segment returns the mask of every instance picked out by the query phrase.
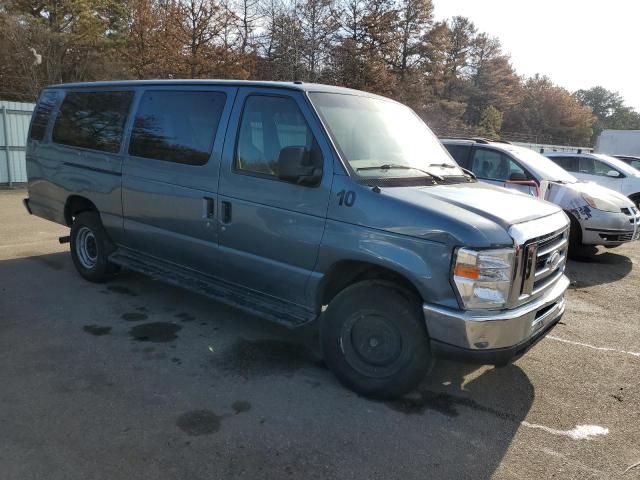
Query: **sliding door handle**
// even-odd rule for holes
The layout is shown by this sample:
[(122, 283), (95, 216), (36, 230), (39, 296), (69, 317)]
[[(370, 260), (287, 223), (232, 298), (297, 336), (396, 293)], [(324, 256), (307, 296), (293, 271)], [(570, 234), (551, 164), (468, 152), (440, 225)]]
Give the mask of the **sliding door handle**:
[(232, 206), (230, 202), (226, 201), (222, 201), (222, 222), (226, 224), (230, 223), (232, 218)]
[(205, 197), (203, 198), (204, 204), (204, 214), (205, 218), (209, 219), (214, 218), (215, 212), (215, 200), (209, 197)]

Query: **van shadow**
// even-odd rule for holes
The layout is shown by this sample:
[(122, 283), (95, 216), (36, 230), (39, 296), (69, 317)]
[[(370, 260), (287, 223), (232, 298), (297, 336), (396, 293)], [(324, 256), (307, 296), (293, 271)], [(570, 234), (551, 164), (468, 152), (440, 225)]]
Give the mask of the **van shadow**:
[(601, 251), (597, 254), (578, 259), (567, 262), (566, 274), (571, 280), (571, 289), (578, 289), (596, 286), (615, 282), (627, 276), (632, 271), (633, 263), (629, 257), (610, 251)]
[[(533, 386), (525, 373), (516, 364), (500, 368), (444, 361), (439, 361), (431, 374), (416, 391), (398, 400), (384, 402), (390, 409), (410, 417), (412, 423), (417, 422), (416, 428), (421, 428), (432, 433), (429, 443), (423, 446), (431, 454), (430, 463), (442, 466), (442, 476), (448, 478), (490, 478), (500, 464), (517, 432), (532, 406), (535, 395)], [(429, 413), (437, 413), (447, 417), (444, 423)]]
[[(381, 467), (381, 478), (490, 478), (501, 463), (521, 425), (531, 408), (534, 398), (534, 388), (526, 374), (515, 364), (499, 369), (439, 360), (431, 373), (415, 391), (398, 400), (383, 402), (372, 401), (349, 394), (323, 366), (312, 351), (317, 339), (312, 333), (312, 329), (293, 331), (278, 328), (279, 335), (262, 341), (242, 341), (236, 325), (232, 328), (217, 320), (229, 336), (239, 336), (231, 346), (211, 355), (211, 361), (198, 367), (207, 370), (237, 384), (236, 377), (242, 377), (250, 384), (253, 379), (258, 385), (265, 376), (289, 377), (301, 396), (293, 402), (288, 389), (270, 391), (270, 403), (287, 406), (287, 415), (302, 422), (310, 422), (317, 431), (325, 432), (317, 425), (334, 425), (336, 410), (353, 412), (339, 428), (344, 441), (358, 441), (354, 448), (364, 456), (357, 461)], [(34, 277), (54, 277), (62, 281), (60, 275), (68, 275), (80, 282), (67, 251), (0, 262), (0, 268), (9, 278), (20, 271), (19, 282), (25, 282)], [(211, 300), (203, 300), (203, 306), (197, 306), (196, 296), (186, 298), (177, 287), (165, 287), (158, 293), (158, 285), (144, 277), (124, 273), (111, 287), (120, 287), (111, 291), (126, 297), (145, 294), (145, 304), (152, 310), (160, 310), (160, 302), (173, 292), (177, 296), (169, 302), (193, 301), (195, 311), (203, 310)], [(325, 439), (312, 445), (329, 463), (340, 460), (334, 450), (326, 447)], [(262, 338), (267, 330), (262, 321), (243, 315), (242, 322)], [(286, 432), (291, 444), (308, 445), (310, 439), (294, 430)], [(362, 429), (363, 411), (368, 405), (375, 414), (366, 416), (368, 435), (357, 435)], [(331, 408), (314, 408), (311, 416), (309, 404), (327, 401)], [(380, 466), (379, 451), (385, 451), (386, 468)], [(263, 455), (258, 450), (245, 455)], [(38, 302), (36, 290), (34, 301)]]

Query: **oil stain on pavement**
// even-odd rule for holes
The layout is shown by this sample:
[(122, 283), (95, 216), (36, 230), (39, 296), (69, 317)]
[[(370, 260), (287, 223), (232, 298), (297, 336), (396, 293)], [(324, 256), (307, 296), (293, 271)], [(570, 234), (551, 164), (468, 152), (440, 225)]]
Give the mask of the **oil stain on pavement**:
[(128, 288), (129, 287), (118, 285), (109, 285), (106, 290), (116, 293), (135, 297), (139, 295)]
[(230, 347), (214, 355), (211, 360), (212, 365), (224, 371), (246, 377), (260, 375), (281, 374), (290, 375), (302, 368), (316, 367), (318, 360), (304, 345), (275, 339), (269, 339), (252, 341), (240, 338)]
[(182, 327), (174, 323), (162, 322), (152, 322), (138, 325), (130, 329), (129, 334), (134, 340), (142, 342), (164, 343), (173, 341), (178, 338), (177, 333)]
[(251, 405), (249, 402), (240, 400), (236, 401), (231, 405), (236, 415), (242, 413), (249, 411), (251, 409)]
[(121, 318), (126, 321), (129, 321), (133, 322), (146, 320), (148, 317), (146, 314), (137, 312), (128, 312), (121, 315)]
[(395, 411), (409, 415), (422, 415), (427, 409), (436, 411), (449, 417), (457, 417), (459, 414), (457, 406), (463, 406), (478, 411), (490, 414), (498, 418), (515, 422), (519, 421), (515, 415), (497, 410), (480, 404), (473, 399), (449, 394), (442, 392), (438, 392), (427, 390), (422, 390), (396, 400), (385, 402), (388, 407)]
[(107, 335), (111, 333), (112, 327), (101, 326), (95, 325), (87, 325), (83, 326), (83, 331), (85, 331), (85, 332), (96, 336), (100, 336)]
[(194, 411), (186, 412), (178, 417), (176, 424), (181, 430), (191, 436), (209, 435), (218, 431), (220, 427), (222, 417), (209, 410), (192, 410)]

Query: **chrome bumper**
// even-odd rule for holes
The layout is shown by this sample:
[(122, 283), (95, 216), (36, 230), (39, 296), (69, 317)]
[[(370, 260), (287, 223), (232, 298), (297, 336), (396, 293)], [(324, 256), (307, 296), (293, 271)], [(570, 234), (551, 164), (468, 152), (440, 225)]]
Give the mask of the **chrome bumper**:
[(564, 294), (569, 285), (569, 279), (563, 275), (550, 290), (541, 297), (529, 303), (514, 309), (490, 312), (455, 310), (428, 304), (422, 305), (427, 329), (432, 341), (449, 345), (456, 348), (480, 352), (495, 349), (506, 349), (523, 344), (547, 329), (564, 313), (565, 303)]

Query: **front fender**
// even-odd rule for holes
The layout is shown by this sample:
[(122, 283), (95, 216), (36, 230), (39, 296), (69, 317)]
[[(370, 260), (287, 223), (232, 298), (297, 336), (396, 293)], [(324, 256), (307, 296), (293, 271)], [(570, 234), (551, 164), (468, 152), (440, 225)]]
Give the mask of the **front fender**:
[(359, 261), (386, 268), (400, 274), (413, 284), (422, 297), (423, 301), (453, 308), (458, 308), (457, 300), (449, 281), (449, 271), (451, 263), (451, 248), (445, 244), (356, 225), (331, 220), (327, 220), (316, 269), (315, 281), (310, 284), (309, 298), (313, 298), (314, 294), (324, 275), (335, 264), (342, 261)]

